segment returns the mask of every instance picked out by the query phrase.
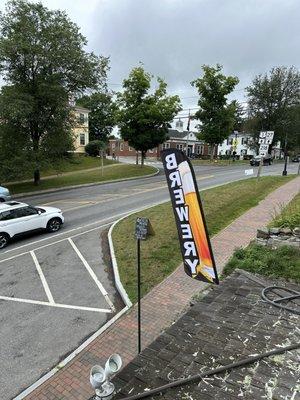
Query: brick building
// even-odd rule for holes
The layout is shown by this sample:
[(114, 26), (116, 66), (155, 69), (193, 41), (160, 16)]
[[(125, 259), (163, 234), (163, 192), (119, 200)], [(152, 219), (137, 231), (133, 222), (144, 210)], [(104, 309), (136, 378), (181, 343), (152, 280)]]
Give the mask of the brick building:
[[(197, 138), (194, 132), (185, 131), (181, 131), (174, 129), (169, 129), (168, 140), (161, 145), (150, 150), (146, 154), (147, 158), (160, 158), (160, 151), (163, 149), (172, 148), (176, 148), (186, 152), (186, 148), (189, 155), (196, 154), (202, 156), (210, 156), (210, 149), (208, 145), (198, 139)], [(128, 142), (121, 139), (110, 139), (109, 142), (109, 147), (108, 151), (111, 156), (114, 154), (117, 158), (119, 156), (126, 157), (135, 157), (136, 153), (135, 149), (129, 146)]]

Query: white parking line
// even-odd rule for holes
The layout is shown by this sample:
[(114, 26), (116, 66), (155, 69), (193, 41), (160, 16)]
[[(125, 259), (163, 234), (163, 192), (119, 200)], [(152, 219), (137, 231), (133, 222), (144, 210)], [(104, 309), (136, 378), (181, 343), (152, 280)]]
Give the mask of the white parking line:
[(114, 312), (115, 308), (113, 304), (109, 298), (107, 292), (101, 283), (98, 279), (92, 268), (90, 266), (81, 253), (71, 238), (68, 239), (68, 240), (74, 250), (82, 262), (92, 278), (103, 295), (106, 301), (109, 305), (112, 311)]
[(47, 296), (50, 304), (55, 304), (54, 299), (51, 292), (47, 282), (40, 265), (34, 252), (35, 251), (30, 251), (30, 253), (31, 255), (37, 270), (41, 280)]
[(112, 310), (108, 309), (92, 308), (93, 307), (78, 306), (70, 305), (55, 303), (46, 302), (35, 300), (26, 299), (11, 297), (4, 296), (0, 296), (0, 300), (4, 300), (9, 301), (26, 303), (40, 305), (48, 306), (58, 308), (70, 309), (88, 311), (98, 312), (105, 313), (112, 313)]

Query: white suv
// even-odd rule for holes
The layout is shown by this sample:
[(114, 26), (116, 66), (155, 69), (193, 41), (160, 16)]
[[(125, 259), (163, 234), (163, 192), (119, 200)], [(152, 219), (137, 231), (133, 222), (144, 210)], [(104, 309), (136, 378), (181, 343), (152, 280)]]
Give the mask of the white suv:
[(36, 230), (45, 229), (50, 232), (54, 232), (58, 231), (64, 222), (64, 218), (61, 210), (53, 207), (34, 207), (24, 203), (13, 201), (0, 203), (0, 250), (8, 244), (9, 240), (17, 235)]

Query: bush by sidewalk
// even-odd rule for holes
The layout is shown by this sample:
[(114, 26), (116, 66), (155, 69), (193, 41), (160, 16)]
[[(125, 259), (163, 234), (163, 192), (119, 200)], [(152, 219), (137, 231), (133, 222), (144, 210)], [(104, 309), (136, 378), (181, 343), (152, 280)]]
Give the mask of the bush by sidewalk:
[(253, 273), (256, 273), (270, 277), (290, 279), (294, 280), (296, 282), (300, 283), (300, 250), (293, 247), (283, 246), (276, 249), (271, 249), (268, 247), (264, 247), (260, 245), (252, 243), (245, 249), (237, 249), (234, 254), (225, 267), (223, 273), (224, 277), (233, 272), (236, 268), (243, 269)]
[(276, 215), (270, 225), (270, 227), (288, 228), (293, 229), (297, 227), (300, 227), (300, 192), (287, 206), (282, 209), (280, 213)]
[[(261, 245), (252, 243), (245, 249), (240, 249), (236, 250), (232, 257), (224, 268), (224, 275), (229, 275), (235, 268), (244, 269), (250, 272), (261, 274), (270, 277), (276, 277), (290, 279), (300, 283), (300, 251), (298, 247), (282, 246), (275, 248), (265, 247)], [(300, 226), (300, 194), (298, 194), (286, 207), (282, 208), (281, 213), (276, 215), (270, 225), (272, 227), (288, 228), (293, 229)]]

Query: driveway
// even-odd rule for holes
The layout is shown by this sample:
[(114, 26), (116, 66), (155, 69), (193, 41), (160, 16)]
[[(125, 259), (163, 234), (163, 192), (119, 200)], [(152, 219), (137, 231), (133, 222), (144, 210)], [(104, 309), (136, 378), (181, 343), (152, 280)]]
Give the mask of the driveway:
[(101, 234), (105, 228), (97, 227), (87, 232), (83, 232), (65, 237), (49, 244), (42, 245), (18, 255), (0, 259), (0, 304), (1, 316), (0, 320), (1, 360), (0, 396), (1, 400), (10, 399), (39, 378), (41, 373), (50, 369), (75, 348), (79, 346), (84, 339), (105, 324), (122, 306), (112, 282), (108, 267), (103, 261), (101, 241)]

